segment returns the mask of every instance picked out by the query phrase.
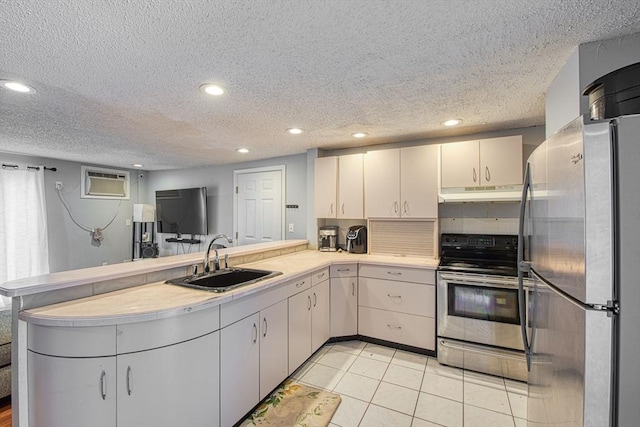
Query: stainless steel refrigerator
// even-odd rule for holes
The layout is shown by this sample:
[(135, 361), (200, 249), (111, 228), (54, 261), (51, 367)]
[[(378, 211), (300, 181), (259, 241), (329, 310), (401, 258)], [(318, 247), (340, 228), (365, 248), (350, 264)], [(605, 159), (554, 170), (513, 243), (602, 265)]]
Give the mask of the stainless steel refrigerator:
[(526, 292), (520, 284), (520, 304), (523, 338), (528, 360), (528, 426), (640, 426), (640, 114), (594, 122), (585, 117), (577, 118), (538, 147), (528, 158), (520, 217), (519, 278), (530, 275), (534, 287)]

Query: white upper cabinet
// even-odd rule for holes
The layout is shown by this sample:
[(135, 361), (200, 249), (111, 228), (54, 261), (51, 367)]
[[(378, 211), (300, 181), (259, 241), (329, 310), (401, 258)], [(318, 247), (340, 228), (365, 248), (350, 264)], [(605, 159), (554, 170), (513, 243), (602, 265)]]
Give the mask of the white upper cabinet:
[(418, 146), (367, 152), (365, 159), (365, 213), (368, 218), (437, 218), (437, 145), (432, 145)]
[(314, 179), (315, 187), (314, 191), (315, 201), (315, 216), (318, 218), (337, 218), (337, 190), (338, 162), (337, 157), (325, 157), (315, 159), (315, 175)]
[(363, 170), (363, 154), (354, 154), (345, 156), (317, 158), (315, 162), (315, 210), (317, 218), (341, 218), (360, 219), (364, 217)]
[(400, 181), (401, 209), (401, 216), (408, 218), (438, 218), (438, 194), (437, 177), (438, 145), (424, 145), (404, 148), (400, 149)]
[(355, 154), (338, 157), (338, 211), (337, 218), (359, 219), (364, 218), (364, 175), (363, 154)]
[(441, 144), (441, 188), (517, 185), (522, 184), (522, 135), (445, 144)]
[(480, 141), (480, 173), (483, 185), (494, 185), (498, 186), (507, 185), (518, 185), (523, 183), (523, 169), (522, 136), (510, 136), (508, 137), (496, 138)]

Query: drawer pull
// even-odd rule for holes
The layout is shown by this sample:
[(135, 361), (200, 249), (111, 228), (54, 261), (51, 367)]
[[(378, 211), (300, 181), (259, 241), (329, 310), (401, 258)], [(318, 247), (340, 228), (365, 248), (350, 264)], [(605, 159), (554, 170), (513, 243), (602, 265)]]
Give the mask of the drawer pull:
[(388, 271), (387, 274), (396, 276), (400, 276), (403, 274), (400, 272), (396, 272)]
[(337, 269), (338, 272), (349, 272), (350, 270), (350, 268), (345, 268), (341, 269)]
[(388, 324), (388, 328), (392, 329), (401, 330), (402, 328), (401, 326)]
[(126, 384), (127, 394), (130, 395), (132, 394), (132, 370), (130, 366), (128, 366), (126, 373)]
[(400, 299), (403, 297), (400, 295), (396, 295), (388, 294), (387, 295), (389, 298)]
[(306, 281), (301, 281), (303, 282), (296, 283), (296, 287), (299, 288), (304, 285)]
[(324, 277), (325, 273), (326, 272), (322, 272), (322, 273), (317, 275), (317, 278), (321, 278)]

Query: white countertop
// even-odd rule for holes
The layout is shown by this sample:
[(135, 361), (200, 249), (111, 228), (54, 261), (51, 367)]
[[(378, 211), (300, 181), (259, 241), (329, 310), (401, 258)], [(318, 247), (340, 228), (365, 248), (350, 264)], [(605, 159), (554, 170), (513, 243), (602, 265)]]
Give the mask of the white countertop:
[[(429, 269), (436, 269), (438, 261), (434, 259), (385, 255), (374, 255), (325, 252), (307, 250), (288, 255), (285, 255), (242, 265), (244, 267), (280, 271), (282, 275), (221, 294), (159, 282), (126, 289), (23, 311), (20, 315), (21, 319), (34, 324), (54, 326), (91, 326), (110, 325), (144, 321), (173, 316), (181, 313), (208, 308), (261, 291), (265, 290), (331, 265), (359, 262)], [(187, 262), (182, 265), (191, 264)]]
[[(195, 253), (166, 257), (142, 259), (130, 262), (59, 272), (25, 278), (6, 282), (0, 285), (0, 295), (11, 297), (27, 295), (50, 291), (60, 290), (71, 287), (103, 281), (117, 279), (179, 267), (184, 267), (203, 262), (204, 251)], [(229, 254), (229, 256), (245, 256), (271, 250), (283, 249), (308, 243), (308, 240), (285, 240), (274, 242), (262, 243), (251, 245), (227, 248), (218, 250), (220, 255)]]

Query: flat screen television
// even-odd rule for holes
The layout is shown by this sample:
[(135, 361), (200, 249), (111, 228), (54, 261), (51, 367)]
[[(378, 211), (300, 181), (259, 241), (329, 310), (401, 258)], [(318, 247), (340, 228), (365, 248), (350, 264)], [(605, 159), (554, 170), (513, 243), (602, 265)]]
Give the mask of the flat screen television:
[(207, 208), (206, 202), (207, 198), (206, 186), (199, 188), (194, 188), (170, 190), (158, 190), (155, 194), (156, 198), (157, 230), (160, 233), (175, 233), (179, 238), (181, 234), (202, 235), (208, 235)]

